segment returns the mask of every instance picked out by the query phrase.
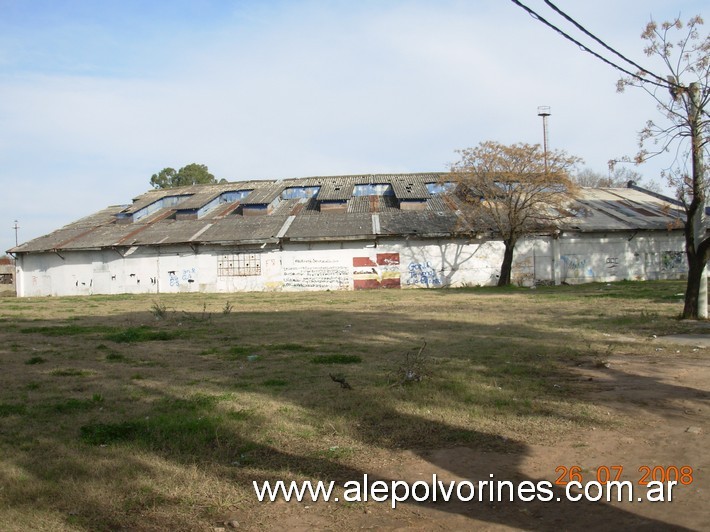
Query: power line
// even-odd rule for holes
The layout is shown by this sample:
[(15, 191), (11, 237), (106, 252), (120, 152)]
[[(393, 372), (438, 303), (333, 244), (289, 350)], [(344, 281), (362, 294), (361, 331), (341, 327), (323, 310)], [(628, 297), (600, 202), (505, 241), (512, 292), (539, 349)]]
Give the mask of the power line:
[[(538, 20), (578, 46), (579, 48), (595, 57), (610, 66), (644, 83), (649, 83), (659, 87), (667, 89), (680, 87), (675, 84), (670, 84), (665, 79), (660, 83), (651, 79), (647, 79), (616, 64), (597, 53), (556, 26), (547, 20), (530, 8), (517, 0), (510, 0), (515, 4), (523, 9), (534, 18)], [(650, 74), (659, 79), (663, 79), (655, 75)], [(641, 69), (646, 73), (645, 69)]]
[[(547, 5), (571, 23), (586, 35), (587, 35), (606, 49), (633, 66), (641, 72), (647, 74), (664, 83), (669, 84), (667, 80), (644, 68), (635, 62), (629, 59), (594, 35), (573, 19), (548, 0), (544, 0)], [(676, 87), (680, 88), (680, 85), (673, 83)]]

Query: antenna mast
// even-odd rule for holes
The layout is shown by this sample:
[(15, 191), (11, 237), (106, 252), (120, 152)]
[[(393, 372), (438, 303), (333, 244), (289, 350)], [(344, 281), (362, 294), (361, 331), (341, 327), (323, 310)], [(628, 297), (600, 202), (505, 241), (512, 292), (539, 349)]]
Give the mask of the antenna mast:
[(18, 224), (18, 220), (14, 220), (14, 224), (13, 228), (15, 232), (15, 247), (19, 246), (18, 245), (18, 229), (20, 228)]
[(542, 116), (543, 126), (543, 143), (544, 157), (545, 173), (548, 174), (548, 134), (547, 117), (551, 115), (549, 106), (538, 106), (538, 116)]

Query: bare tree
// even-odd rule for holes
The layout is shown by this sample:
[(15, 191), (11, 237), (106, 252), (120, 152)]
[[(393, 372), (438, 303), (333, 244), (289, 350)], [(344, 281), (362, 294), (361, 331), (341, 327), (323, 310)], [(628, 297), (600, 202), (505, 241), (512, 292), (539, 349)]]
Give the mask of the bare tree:
[(658, 185), (654, 182), (647, 180), (640, 172), (624, 167), (615, 166), (618, 161), (609, 161), (609, 172), (606, 174), (598, 172), (590, 168), (584, 168), (572, 176), (572, 180), (579, 186), (592, 188), (605, 187), (621, 188), (626, 187), (631, 180), (637, 185), (656, 192), (660, 192)]
[(663, 118), (662, 122), (650, 120), (639, 135), (640, 149), (635, 161), (641, 162), (660, 153), (673, 151), (676, 155), (673, 165), (665, 174), (671, 184), (676, 190), (686, 212), (684, 228), (687, 261), (689, 269), (683, 313), (684, 318), (707, 317), (707, 299), (699, 297), (703, 272), (710, 257), (710, 240), (704, 226), (707, 184), (704, 163), (708, 156), (708, 134), (710, 123), (708, 119), (707, 104), (710, 99), (710, 35), (701, 37), (699, 30), (704, 21), (698, 15), (684, 24), (678, 19), (660, 24), (650, 21), (641, 36), (645, 43), (644, 53), (651, 58), (660, 59), (667, 73), (666, 80), (644, 69), (634, 75), (619, 80), (617, 87), (620, 92), (629, 86), (642, 88), (655, 100)]
[(457, 184), (454, 193), (460, 201), (462, 215), (468, 224), (471, 231), (492, 231), (503, 239), (505, 247), (498, 286), (510, 285), (515, 244), (524, 235), (555, 229), (555, 223), (574, 214), (568, 210), (569, 199), (576, 194), (576, 187), (570, 178), (570, 172), (581, 160), (562, 151), (553, 151), (545, 153), (539, 144), (532, 145), (522, 143), (506, 145), (491, 141), (481, 143), (476, 147), (457, 151), (462, 158), (451, 166), (451, 180)]

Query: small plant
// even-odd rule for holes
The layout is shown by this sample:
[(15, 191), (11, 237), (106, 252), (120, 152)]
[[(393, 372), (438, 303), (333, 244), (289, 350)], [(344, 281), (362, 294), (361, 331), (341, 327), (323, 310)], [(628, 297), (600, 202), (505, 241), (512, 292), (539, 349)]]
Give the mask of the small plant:
[(394, 381), (392, 386), (399, 386), (415, 382), (420, 382), (428, 373), (428, 369), (429, 363), (427, 355), (422, 354), (427, 345), (425, 341), (422, 346), (417, 352), (409, 351), (405, 354), (403, 362), (394, 373)]
[(45, 362), (47, 361), (43, 358), (39, 356), (34, 356), (25, 361), (25, 364), (30, 365), (40, 364)]
[(207, 306), (206, 301), (203, 305), (201, 314), (198, 316), (190, 312), (182, 311), (182, 312), (186, 319), (197, 322), (211, 322), (212, 317), (211, 313), (207, 311)]
[(330, 377), (332, 381), (339, 383), (343, 389), (352, 389), (352, 386), (347, 382), (346, 377), (342, 374), (329, 374), (329, 378)]
[(151, 307), (150, 312), (154, 316), (156, 320), (162, 320), (166, 319), (168, 315), (168, 311), (166, 305), (158, 301), (154, 301)]
[(226, 315), (230, 314), (232, 312), (233, 308), (233, 306), (230, 301), (226, 301), (222, 309), (222, 313)]

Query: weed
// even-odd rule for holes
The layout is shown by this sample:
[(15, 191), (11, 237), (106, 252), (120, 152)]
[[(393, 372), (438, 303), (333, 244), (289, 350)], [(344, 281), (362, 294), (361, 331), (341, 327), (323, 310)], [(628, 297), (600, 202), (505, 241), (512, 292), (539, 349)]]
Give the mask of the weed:
[(151, 314), (155, 317), (156, 320), (165, 320), (168, 316), (168, 310), (165, 304), (158, 301), (154, 301), (150, 309)]
[(207, 303), (205, 302), (202, 307), (202, 311), (199, 316), (190, 312), (183, 311), (183, 315), (191, 322), (211, 322), (212, 318), (212, 314), (207, 311)]
[(25, 405), (21, 404), (16, 404), (0, 403), (0, 417), (6, 417), (14, 415), (22, 415), (25, 413), (26, 409)]
[(232, 312), (233, 308), (233, 306), (230, 301), (226, 301), (222, 309), (222, 313), (226, 315), (228, 315)]
[(47, 405), (47, 409), (52, 412), (64, 414), (79, 411), (86, 411), (94, 408), (97, 402), (92, 399), (84, 399), (71, 398), (57, 402)]
[(131, 442), (152, 450), (158, 450), (190, 455), (200, 449), (218, 444), (217, 437), (221, 419), (209, 413), (217, 401), (216, 397), (204, 395), (198, 395), (187, 398), (160, 401), (151, 415), (142, 418), (112, 423), (103, 423), (99, 422), (86, 424), (80, 427), (80, 439), (86, 443), (93, 445), (104, 445), (114, 443)]
[(402, 385), (420, 381), (429, 373), (429, 363), (427, 355), (423, 353), (428, 343), (424, 342), (421, 348), (417, 352), (409, 351), (405, 354), (402, 362), (395, 371), (392, 386)]
[(125, 329), (107, 334), (104, 338), (119, 343), (128, 343), (150, 341), (165, 341), (174, 339), (179, 337), (180, 333), (176, 331), (155, 330), (145, 326), (129, 327)]
[(352, 389), (352, 386), (348, 383), (344, 374), (332, 374), (328, 374), (332, 381), (339, 383), (343, 389)]
[(318, 355), (310, 359), (312, 364), (357, 364), (362, 362), (362, 358), (357, 355), (331, 354), (333, 355)]
[(97, 423), (81, 426), (80, 431), (81, 439), (86, 443), (96, 445), (125, 441), (133, 439), (141, 431), (141, 426), (139, 422), (128, 421), (130, 422), (112, 423)]
[(303, 352), (310, 352), (314, 351), (314, 347), (302, 344), (294, 343), (284, 343), (280, 344), (273, 344), (265, 345), (264, 348), (269, 351), (280, 351)]
[(41, 364), (47, 361), (43, 357), (39, 356), (34, 356), (25, 361), (25, 364), (30, 365)]
[(51, 371), (50, 374), (54, 376), (72, 377), (73, 376), (82, 377), (87, 376), (91, 374), (89, 371), (71, 368), (67, 368), (63, 369), (56, 369)]
[(238, 357), (246, 356), (250, 354), (254, 351), (253, 347), (245, 345), (237, 345), (235, 346), (231, 346), (228, 350), (228, 355), (235, 358)]

